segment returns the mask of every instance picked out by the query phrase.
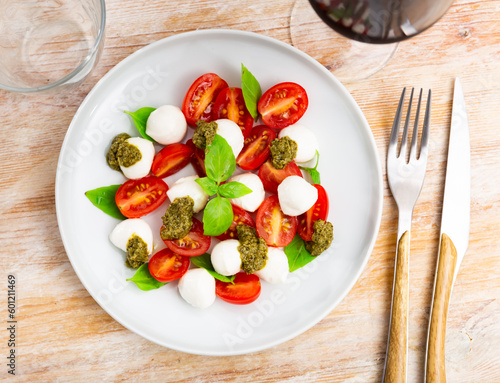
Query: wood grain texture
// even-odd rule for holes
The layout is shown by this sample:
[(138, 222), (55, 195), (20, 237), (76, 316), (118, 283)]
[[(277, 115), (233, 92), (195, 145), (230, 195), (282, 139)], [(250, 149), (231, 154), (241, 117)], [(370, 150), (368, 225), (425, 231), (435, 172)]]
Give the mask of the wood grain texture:
[(394, 275), (394, 282), (389, 329), (388, 346), (386, 360), (384, 379), (384, 383), (402, 383), (406, 382), (407, 368), (408, 342), (407, 334), (408, 330), (409, 270), (410, 240), (410, 233), (406, 230), (399, 240), (397, 248)]
[[(122, 382), (376, 382), (382, 379), (389, 322), (397, 227), (397, 207), (385, 182), (382, 223), (375, 247), (363, 273), (349, 294), (329, 315), (308, 331), (285, 343), (254, 354), (231, 357), (210, 357), (185, 354), (156, 345), (127, 330), (107, 314), (90, 296), (79, 280), (67, 258), (58, 230), (55, 208), (54, 186), (58, 155), (67, 129), (79, 105), (98, 80), (123, 59), (144, 46), (168, 36), (197, 29), (226, 28), (251, 31), (291, 43), (289, 26), (294, 0), (251, 0), (229, 1), (216, 0), (150, 1), (108, 0), (106, 38), (103, 54), (97, 68), (81, 86), (70, 92), (54, 96), (16, 95), (0, 91), (0, 180), (0, 248), (1, 282), (5, 285), (8, 272), (18, 276), (19, 325), (18, 380), (28, 382)], [(465, 93), (471, 133), (471, 224), (469, 248), (457, 276), (449, 306), (446, 335), (446, 374), (449, 382), (500, 383), (500, 160), (500, 144), (498, 102), (500, 98), (500, 1), (457, 0), (444, 17), (429, 30), (399, 45), (394, 57), (384, 69), (368, 79), (346, 85), (368, 120), (375, 139), (384, 172), (390, 130), (402, 86), (433, 88), (433, 98), (429, 158), (425, 183), (413, 214), (410, 269), (411, 273), (407, 382), (422, 382), (424, 378), (425, 349), (438, 245), (454, 78), (460, 75)], [(0, 348), (2, 357), (7, 351), (7, 331), (0, 331)], [(1, 304), (0, 319), (6, 319), (6, 304)], [(7, 378), (5, 366), (1, 365), (0, 378)]]
[(449, 303), (451, 294), (454, 275), (457, 265), (457, 251), (454, 244), (447, 234), (443, 233), (441, 237), (433, 299), (429, 326), (426, 367), (426, 383), (446, 383), (445, 358), (445, 347), (446, 325)]

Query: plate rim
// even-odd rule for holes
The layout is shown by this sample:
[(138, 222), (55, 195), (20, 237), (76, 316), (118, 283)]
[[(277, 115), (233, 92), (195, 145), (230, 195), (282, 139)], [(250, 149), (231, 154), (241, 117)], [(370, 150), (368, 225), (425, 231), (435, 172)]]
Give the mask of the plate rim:
[[(227, 356), (251, 354), (259, 351), (266, 350), (286, 342), (309, 330), (331, 313), (343, 299), (347, 296), (361, 276), (372, 253), (379, 233), (381, 223), (383, 206), (383, 178), (381, 164), (374, 136), (366, 118), (361, 109), (347, 89), (335, 76), (316, 60), (293, 46), (275, 38), (249, 31), (229, 29), (203, 29), (199, 30), (178, 33), (153, 42), (139, 49), (126, 57), (110, 69), (92, 88), (81, 103), (74, 115), (68, 127), (61, 147), (57, 164), (55, 184), (55, 196), (56, 214), (59, 232), (66, 254), (75, 273), (89, 294), (100, 307), (115, 320), (128, 330), (156, 344), (173, 350), (196, 355), (215, 356)], [(111, 313), (94, 297), (81, 274), (74, 266), (64, 227), (60, 224), (63, 219), (59, 201), (62, 197), (59, 191), (61, 187), (61, 168), (63, 164), (63, 154), (67, 149), (69, 138), (79, 116), (86, 105), (106, 80), (135, 57), (168, 41), (193, 38), (198, 35), (209, 36), (223, 35), (244, 36), (280, 46), (284, 49), (290, 51), (304, 59), (319, 70), (329, 76), (343, 94), (344, 99), (348, 102), (359, 117), (365, 138), (374, 154), (375, 163), (373, 165), (376, 175), (377, 187), (376, 191), (378, 195), (376, 199), (376, 218), (371, 239), (368, 244), (362, 263), (349, 284), (344, 287), (342, 292), (336, 300), (331, 302), (317, 318), (287, 335), (274, 341), (241, 350), (213, 351), (201, 351), (187, 347), (180, 347), (156, 340), (141, 330), (125, 323), (122, 319)]]

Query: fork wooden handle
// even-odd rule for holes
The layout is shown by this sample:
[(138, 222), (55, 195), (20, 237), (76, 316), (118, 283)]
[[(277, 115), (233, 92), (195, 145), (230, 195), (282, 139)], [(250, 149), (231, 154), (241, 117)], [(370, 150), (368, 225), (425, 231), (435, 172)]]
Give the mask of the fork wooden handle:
[(410, 234), (407, 230), (401, 237), (398, 243), (395, 266), (395, 271), (393, 291), (391, 315), (384, 381), (385, 383), (406, 382), (407, 352), (408, 305), (409, 287), (409, 262)]
[(449, 236), (443, 233), (441, 239), (440, 249), (436, 274), (436, 277), (429, 329), (427, 348), (426, 373), (426, 383), (446, 383), (445, 368), (445, 343), (446, 325), (448, 309), (457, 259), (457, 251), (452, 241)]

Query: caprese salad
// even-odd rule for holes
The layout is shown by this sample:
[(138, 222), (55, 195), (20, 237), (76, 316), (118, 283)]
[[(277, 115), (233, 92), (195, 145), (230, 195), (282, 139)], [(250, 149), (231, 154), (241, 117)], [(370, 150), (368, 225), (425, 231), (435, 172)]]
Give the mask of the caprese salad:
[[(128, 179), (122, 185), (113, 185), (89, 191), (85, 194), (93, 204), (120, 221), (109, 235), (110, 242), (125, 253), (125, 265), (138, 271), (130, 280), (143, 290), (152, 290), (178, 279), (178, 292), (190, 304), (199, 308), (207, 308), (218, 298), (233, 304), (247, 304), (257, 300), (261, 290), (261, 280), (271, 283), (285, 283), (289, 274), (313, 260), (331, 245), (333, 238), (333, 225), (328, 221), (329, 203), (327, 193), (321, 185), (318, 169), (319, 145), (314, 133), (299, 121), (308, 108), (308, 98), (304, 87), (292, 82), (279, 83), (262, 93), (259, 83), (242, 64), (242, 88), (231, 87), (218, 74), (206, 73), (196, 79), (186, 92), (182, 106), (164, 105), (157, 108), (145, 107), (129, 113), (141, 137), (135, 137), (122, 133), (113, 138), (106, 156), (107, 164)], [(190, 163), (197, 173), (178, 179), (168, 186), (164, 179), (185, 168)], [(142, 218), (160, 208), (166, 211), (153, 228)], [(159, 234), (166, 247), (158, 250), (154, 242), (153, 230)], [(315, 167), (303, 166), (314, 161)], [(308, 172), (311, 183), (303, 177)]]

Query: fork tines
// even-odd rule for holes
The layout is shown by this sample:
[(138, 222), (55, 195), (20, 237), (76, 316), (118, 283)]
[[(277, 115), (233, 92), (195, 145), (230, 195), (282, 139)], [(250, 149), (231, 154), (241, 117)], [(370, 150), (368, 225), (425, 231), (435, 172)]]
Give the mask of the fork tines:
[[(395, 157), (404, 159), (406, 162), (407, 152), (407, 146), (409, 125), (411, 114), (414, 91), (414, 88), (411, 89), (410, 99), (408, 105), (406, 119), (401, 142), (399, 154), (396, 154), (397, 143), (399, 135), (399, 131), (405, 98), (406, 88), (403, 89), (394, 121), (391, 134), (388, 153), (388, 157)], [(424, 120), (420, 145), (420, 153), (418, 158), (426, 158), (429, 133), (429, 125), (431, 110), (431, 90), (429, 89), (427, 98), (427, 102)], [(410, 147), (410, 154), (409, 161), (412, 162), (417, 160), (417, 140), (419, 128), (419, 118), (422, 99), (423, 89), (420, 89), (411, 142)]]

